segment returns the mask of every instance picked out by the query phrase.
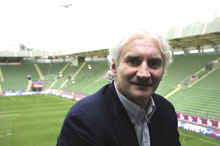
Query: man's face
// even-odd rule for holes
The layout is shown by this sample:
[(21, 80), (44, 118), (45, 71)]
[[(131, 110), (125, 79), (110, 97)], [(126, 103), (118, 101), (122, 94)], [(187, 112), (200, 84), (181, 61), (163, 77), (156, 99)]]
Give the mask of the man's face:
[(162, 58), (161, 53), (155, 40), (152, 39), (146, 36), (143, 37), (129, 40), (122, 48), (119, 60), (117, 65), (113, 62), (112, 70), (115, 76), (115, 82), (117, 87), (120, 92), (130, 100), (135, 103), (140, 105), (144, 103), (144, 101), (150, 97), (154, 92), (157, 88), (163, 75), (164, 71), (164, 61)]

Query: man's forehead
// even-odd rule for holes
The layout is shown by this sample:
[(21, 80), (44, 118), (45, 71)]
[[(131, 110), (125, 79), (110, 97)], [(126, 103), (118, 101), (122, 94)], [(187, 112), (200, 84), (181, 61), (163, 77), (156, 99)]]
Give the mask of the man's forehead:
[(157, 42), (155, 38), (149, 34), (145, 33), (147, 34), (137, 34), (132, 36), (128, 39), (127, 40), (124, 45), (125, 46), (131, 43), (140, 41), (143, 40), (141, 41), (145, 40), (147, 42), (151, 42), (157, 44)]
[(135, 35), (129, 38), (120, 49), (122, 49), (119, 51), (123, 51), (123, 49), (130, 48), (132, 48), (142, 46), (154, 46), (155, 48), (159, 48), (158, 41), (154, 38), (152, 36), (145, 34), (147, 35)]

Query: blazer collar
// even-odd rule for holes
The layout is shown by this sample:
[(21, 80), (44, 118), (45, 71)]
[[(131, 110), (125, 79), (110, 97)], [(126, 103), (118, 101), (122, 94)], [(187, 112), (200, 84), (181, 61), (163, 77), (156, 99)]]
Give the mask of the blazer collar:
[(111, 98), (111, 105), (114, 118), (113, 125), (114, 127), (115, 137), (119, 143), (118, 145), (123, 146), (139, 146), (135, 131), (134, 127), (125, 109), (119, 99), (119, 97), (118, 97), (114, 86), (112, 82), (112, 84), (108, 84), (110, 85), (105, 89), (107, 89), (105, 93), (104, 93), (106, 97)]

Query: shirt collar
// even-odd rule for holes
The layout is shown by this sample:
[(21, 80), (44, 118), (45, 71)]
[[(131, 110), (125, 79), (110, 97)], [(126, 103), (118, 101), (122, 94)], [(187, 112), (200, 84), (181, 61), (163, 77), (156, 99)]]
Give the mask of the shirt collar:
[(154, 101), (152, 97), (150, 97), (151, 100), (148, 106), (146, 105), (148, 107), (143, 108), (127, 99), (124, 95), (119, 92), (116, 85), (114, 84), (117, 94), (120, 100), (127, 112), (132, 122), (132, 123), (136, 124), (134, 123), (141, 123), (139, 122), (143, 123), (145, 121), (149, 121), (154, 112), (156, 107)]

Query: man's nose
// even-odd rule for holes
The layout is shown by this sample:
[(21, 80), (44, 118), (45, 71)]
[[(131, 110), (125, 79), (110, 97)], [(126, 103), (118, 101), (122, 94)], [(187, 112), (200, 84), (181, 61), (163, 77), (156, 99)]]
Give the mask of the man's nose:
[(142, 63), (138, 68), (137, 72), (137, 76), (141, 78), (149, 78), (151, 75), (147, 64), (146, 63)]

